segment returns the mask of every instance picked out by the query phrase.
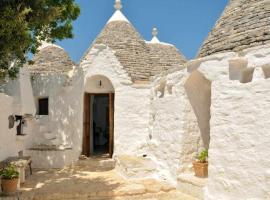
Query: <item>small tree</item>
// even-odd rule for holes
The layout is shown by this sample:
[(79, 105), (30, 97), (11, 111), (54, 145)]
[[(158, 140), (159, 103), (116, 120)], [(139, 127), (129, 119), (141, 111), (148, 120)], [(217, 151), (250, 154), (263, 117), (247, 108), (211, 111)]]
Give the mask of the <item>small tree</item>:
[(0, 78), (7, 77), (5, 76), (16, 77), (20, 67), (29, 60), (27, 56), (30, 53), (35, 54), (38, 48), (41, 44), (40, 41), (55, 42), (55, 40), (60, 40), (73, 37), (72, 30), (72, 21), (77, 19), (80, 13), (80, 7), (72, 0), (1, 0), (0, 3)]

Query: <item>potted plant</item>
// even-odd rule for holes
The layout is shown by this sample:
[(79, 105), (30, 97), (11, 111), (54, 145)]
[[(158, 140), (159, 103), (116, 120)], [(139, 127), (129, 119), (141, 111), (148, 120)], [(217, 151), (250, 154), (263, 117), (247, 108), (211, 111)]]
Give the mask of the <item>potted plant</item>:
[(1, 183), (2, 191), (5, 193), (11, 193), (16, 191), (17, 190), (17, 186), (19, 178), (19, 173), (13, 165), (9, 165), (0, 171)]
[(204, 178), (208, 176), (208, 150), (206, 149), (199, 153), (199, 154), (197, 158), (193, 163), (194, 173), (195, 171), (195, 176), (202, 178)]

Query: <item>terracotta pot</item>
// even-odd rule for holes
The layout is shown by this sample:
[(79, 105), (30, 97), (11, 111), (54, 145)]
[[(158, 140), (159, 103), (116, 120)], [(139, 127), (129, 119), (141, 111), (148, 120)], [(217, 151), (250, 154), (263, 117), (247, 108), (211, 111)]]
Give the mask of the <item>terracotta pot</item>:
[(194, 167), (195, 176), (202, 178), (204, 178), (208, 176), (208, 162), (203, 163), (199, 162), (195, 162), (197, 161), (193, 162), (193, 169)]
[(1, 182), (1, 186), (4, 193), (11, 193), (16, 191), (17, 189), (18, 180), (19, 180), (18, 178), (14, 179), (3, 179), (2, 177)]

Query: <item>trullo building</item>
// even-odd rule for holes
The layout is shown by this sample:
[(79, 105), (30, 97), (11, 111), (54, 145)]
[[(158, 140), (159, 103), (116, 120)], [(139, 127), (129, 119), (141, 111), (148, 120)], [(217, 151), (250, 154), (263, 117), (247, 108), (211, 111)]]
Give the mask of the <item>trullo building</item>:
[[(0, 142), (0, 161), (21, 151), (32, 156), (34, 168), (61, 168), (76, 161), (81, 154), (91, 157), (106, 155), (116, 162), (116, 167), (120, 173), (128, 179), (145, 178), (155, 178), (170, 182), (181, 191), (202, 199), (270, 199), (270, 134), (270, 103), (270, 10), (270, 3), (266, 0), (230, 0), (222, 15), (202, 46), (196, 59), (188, 61), (174, 45), (159, 41), (157, 28), (153, 28), (153, 38), (150, 42), (144, 40), (121, 11), (122, 6), (121, 1), (117, 0), (115, 4), (115, 12), (77, 65), (73, 62), (63, 48), (53, 44), (43, 43), (38, 54), (34, 58), (35, 64), (22, 69), (18, 80), (10, 80), (1, 86), (0, 101), (0, 123), (1, 127)], [(204, 180), (193, 176), (192, 162), (199, 151), (205, 148), (209, 149), (209, 177)], [(9, 116), (15, 116), (19, 119), (13, 128), (9, 128)]]

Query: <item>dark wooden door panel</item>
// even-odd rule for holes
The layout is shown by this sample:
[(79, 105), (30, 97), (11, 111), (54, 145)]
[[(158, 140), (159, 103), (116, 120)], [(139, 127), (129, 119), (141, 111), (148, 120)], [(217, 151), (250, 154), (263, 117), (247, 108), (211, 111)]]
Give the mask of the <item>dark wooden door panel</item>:
[(109, 93), (109, 154), (111, 158), (113, 156), (114, 140), (114, 95), (113, 93)]
[(83, 143), (82, 154), (86, 156), (90, 156), (90, 98), (91, 98), (90, 94), (86, 93), (85, 92), (84, 99), (84, 112), (83, 133)]
[[(91, 143), (90, 138), (90, 134), (91, 124), (90, 126), (91, 117), (90, 112), (91, 114), (91, 95), (96, 95), (98, 94), (93, 94), (85, 93), (84, 98), (84, 109), (83, 122), (83, 141), (82, 154), (89, 157), (91, 153), (90, 152), (90, 145)], [(109, 156), (111, 157), (113, 156), (114, 142), (114, 93), (109, 93), (107, 94), (109, 97)]]

